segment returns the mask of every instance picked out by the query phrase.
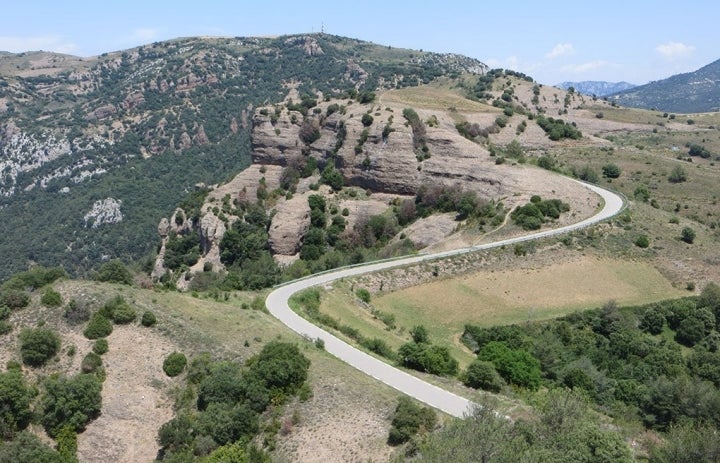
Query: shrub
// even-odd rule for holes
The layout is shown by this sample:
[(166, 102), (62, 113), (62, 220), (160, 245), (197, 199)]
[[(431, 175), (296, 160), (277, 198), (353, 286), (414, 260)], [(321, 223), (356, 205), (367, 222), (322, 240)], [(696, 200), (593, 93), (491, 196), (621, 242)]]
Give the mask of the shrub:
[(672, 183), (679, 183), (687, 181), (687, 174), (684, 169), (680, 166), (675, 166), (668, 177), (668, 180)]
[(88, 352), (82, 360), (80, 369), (82, 373), (95, 373), (98, 369), (102, 368), (102, 358), (97, 353), (93, 352)]
[(30, 407), (33, 397), (33, 391), (27, 384), (21, 370), (8, 369), (8, 371), (0, 373), (0, 437), (5, 438), (12, 436), (15, 433), (24, 429), (29, 425), (32, 415)]
[(84, 303), (78, 301), (72, 298), (66, 307), (63, 315), (67, 322), (72, 325), (77, 325), (85, 322), (89, 320), (91, 316), (91, 312)]
[(371, 299), (371, 295), (369, 291), (364, 288), (360, 288), (355, 291), (356, 295), (362, 302), (366, 303), (370, 303)]
[(98, 281), (113, 283), (118, 283), (128, 285), (132, 285), (132, 274), (119, 259), (113, 259), (103, 264), (100, 268), (95, 279)]
[(96, 339), (106, 337), (112, 333), (113, 327), (111, 321), (99, 312), (96, 312), (91, 318), (83, 333), (86, 338), (91, 339)]
[(648, 248), (650, 243), (648, 236), (644, 234), (640, 234), (635, 240), (634, 244), (639, 247), (642, 248)]
[(141, 324), (146, 327), (150, 327), (155, 325), (157, 321), (155, 314), (151, 311), (145, 311), (142, 316), (141, 319)]
[(117, 296), (105, 304), (101, 310), (101, 311), (106, 317), (119, 324), (126, 324), (135, 321), (137, 314), (136, 310), (126, 302), (122, 296)]
[(681, 240), (686, 243), (691, 244), (694, 242), (696, 235), (695, 231), (691, 228), (689, 227), (684, 227), (681, 232)]
[(415, 435), (419, 433), (423, 434), (433, 431), (437, 421), (437, 416), (434, 410), (418, 405), (408, 397), (402, 396), (399, 400), (392, 421), (388, 439), (388, 444), (393, 445), (399, 445), (408, 441)]
[(478, 359), (492, 362), (498, 372), (507, 382), (536, 391), (540, 386), (541, 376), (540, 362), (528, 352), (523, 349), (512, 349), (502, 342), (492, 341), (481, 348), (478, 354)]
[(103, 338), (101, 338), (96, 341), (93, 346), (93, 352), (99, 355), (102, 355), (108, 352), (109, 346), (107, 339)]
[(38, 367), (43, 365), (59, 351), (61, 343), (60, 338), (55, 332), (45, 328), (37, 328), (35, 329), (25, 329), (20, 333), (21, 349), (21, 355), (23, 362), (27, 365), (34, 367)]
[(63, 302), (60, 293), (59, 293), (51, 288), (48, 288), (43, 294), (41, 298), (41, 303), (48, 307), (57, 307), (61, 306)]
[(602, 168), (603, 176), (605, 177), (614, 179), (619, 177), (621, 173), (621, 170), (616, 164), (610, 163), (605, 165)]
[(502, 379), (491, 362), (475, 359), (468, 367), (463, 377), (463, 383), (467, 386), (477, 389), (481, 389), (493, 392), (499, 392), (501, 389), (504, 383)]
[(169, 377), (173, 377), (177, 376), (183, 372), (187, 364), (187, 359), (185, 355), (181, 353), (177, 352), (173, 352), (166, 357), (163, 363), (163, 370)]
[(45, 383), (46, 392), (41, 401), (41, 407), (42, 413), (41, 422), (48, 434), (53, 437), (57, 436), (63, 427), (67, 426), (77, 432), (82, 432), (88, 422), (100, 415), (102, 400), (101, 394), (102, 383), (95, 375), (79, 374), (70, 378), (62, 376), (57, 377), (51, 376)]
[(374, 118), (369, 114), (366, 113), (362, 115), (361, 122), (364, 127), (367, 127), (373, 124)]
[(24, 291), (19, 290), (15, 289), (9, 289), (0, 294), (0, 306), (6, 306), (13, 310), (21, 309), (28, 306), (30, 302), (30, 295)]

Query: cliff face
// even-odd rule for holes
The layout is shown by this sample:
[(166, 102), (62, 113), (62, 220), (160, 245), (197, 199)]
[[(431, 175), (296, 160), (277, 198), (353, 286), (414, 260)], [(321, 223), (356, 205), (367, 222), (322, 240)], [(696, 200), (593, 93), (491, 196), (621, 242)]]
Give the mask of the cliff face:
[[(311, 225), (308, 198), (312, 193), (324, 195), (329, 204), (346, 211), (347, 229), (370, 216), (380, 214), (407, 198), (412, 198), (422, 186), (444, 185), (475, 192), (483, 200), (502, 201), (507, 209), (528, 201), (534, 193), (546, 197), (559, 197), (570, 202), (575, 216), (560, 220), (575, 221), (578, 216), (590, 215), (598, 200), (576, 183), (547, 171), (524, 164), (512, 163), (498, 164), (484, 145), (470, 141), (460, 135), (455, 127), (458, 117), (485, 126), (497, 117), (496, 110), (486, 107), (485, 111), (461, 113), (449, 108), (414, 109), (420, 122), (411, 123), (406, 117), (409, 104), (382, 96), (372, 103), (364, 104), (346, 100), (329, 100), (304, 108), (297, 104), (297, 93), (293, 91), (283, 104), (257, 108), (252, 118), (252, 166), (227, 183), (214, 189), (206, 200), (199, 232), (203, 254), (190, 271), (200, 272), (210, 262), (213, 269), (223, 269), (218, 246), (224, 234), (238, 217), (229, 215), (220, 220), (216, 206), (225, 199), (255, 202), (264, 192), (287, 189), (287, 179), (301, 177), (294, 187), (292, 195), (276, 195), (264, 203), (271, 217), (268, 232), (270, 249), (277, 261), (285, 265), (297, 258), (305, 234)], [(452, 246), (468, 245), (450, 237), (459, 229), (452, 213), (417, 221), (399, 236), (410, 238), (418, 247), (425, 248), (453, 239)], [(490, 142), (500, 144), (505, 140), (535, 136), (530, 129), (528, 135), (518, 136), (512, 124), (519, 124), (525, 116), (516, 116), (499, 133), (491, 135)], [(312, 186), (321, 183), (321, 174), (330, 165), (342, 176), (343, 191), (335, 192), (326, 185)], [(537, 147), (537, 140), (533, 139), (525, 143)], [(187, 278), (180, 278), (181, 285), (187, 285)]]

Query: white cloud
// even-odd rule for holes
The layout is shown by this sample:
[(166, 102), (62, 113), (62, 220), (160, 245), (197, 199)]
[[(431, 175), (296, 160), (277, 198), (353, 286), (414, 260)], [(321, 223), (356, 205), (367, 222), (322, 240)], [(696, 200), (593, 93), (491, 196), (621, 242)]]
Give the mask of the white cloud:
[(142, 41), (149, 42), (155, 39), (158, 35), (158, 30), (151, 28), (140, 28), (133, 31), (130, 37), (130, 41)]
[(77, 46), (70, 42), (65, 41), (60, 36), (33, 36), (29, 37), (7, 36), (0, 36), (0, 50), (16, 53), (39, 50), (70, 54), (77, 52)]
[(604, 60), (596, 60), (588, 62), (579, 64), (567, 65), (562, 67), (561, 71), (569, 73), (581, 74), (589, 71), (593, 71), (598, 69), (610, 67), (614, 66), (614, 64)]
[(570, 43), (557, 43), (551, 51), (546, 54), (546, 58), (553, 59), (563, 56), (573, 55), (575, 52), (574, 46)]
[(491, 58), (486, 60), (485, 62), (491, 69), (496, 68), (500, 68), (514, 70), (518, 70), (520, 65), (519, 60), (515, 55), (501, 59)]
[(695, 49), (695, 47), (691, 45), (687, 45), (683, 43), (670, 41), (664, 44), (658, 45), (655, 49), (657, 52), (669, 59), (683, 56), (692, 53)]

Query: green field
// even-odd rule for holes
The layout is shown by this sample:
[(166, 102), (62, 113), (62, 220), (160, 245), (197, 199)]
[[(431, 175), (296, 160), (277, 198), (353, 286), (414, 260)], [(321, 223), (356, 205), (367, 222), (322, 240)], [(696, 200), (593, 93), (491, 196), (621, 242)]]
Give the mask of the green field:
[(466, 323), (486, 326), (510, 324), (552, 318), (585, 309), (596, 308), (612, 300), (621, 305), (637, 305), (687, 295), (686, 291), (677, 289), (651, 265), (644, 262), (601, 258), (593, 256), (580, 256), (570, 261), (527, 269), (484, 271), (465, 276), (453, 277), (376, 296), (371, 305), (378, 310), (395, 315), (397, 329), (389, 330), (352, 296), (346, 283), (324, 295), (321, 311), (357, 328), (367, 337), (382, 337), (395, 349), (410, 338), (406, 332), (414, 326), (422, 324), (427, 327), (434, 341), (449, 346), (462, 365), (472, 360), (472, 354), (460, 344), (459, 338)]

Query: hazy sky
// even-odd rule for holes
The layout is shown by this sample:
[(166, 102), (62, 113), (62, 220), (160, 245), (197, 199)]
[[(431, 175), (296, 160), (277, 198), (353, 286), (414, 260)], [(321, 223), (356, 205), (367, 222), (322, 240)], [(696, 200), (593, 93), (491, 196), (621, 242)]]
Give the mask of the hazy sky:
[(223, 1), (87, 0), (17, 0), (4, 2), (0, 19), (0, 50), (15, 52), (43, 49), (83, 56), (90, 56), (172, 38), (198, 35), (229, 36), (275, 35), (317, 32), (324, 26), (325, 32), (397, 47), (458, 53), (479, 59), (492, 67), (503, 67), (523, 72), (546, 84), (585, 80), (627, 81), (638, 84), (697, 69), (720, 58), (720, 3), (715, 0), (611, 0), (600, 2), (547, 0), (543, 1), (443, 1), (363, 0)]

